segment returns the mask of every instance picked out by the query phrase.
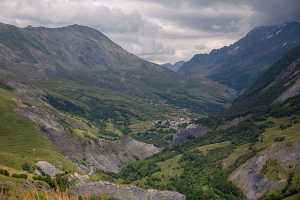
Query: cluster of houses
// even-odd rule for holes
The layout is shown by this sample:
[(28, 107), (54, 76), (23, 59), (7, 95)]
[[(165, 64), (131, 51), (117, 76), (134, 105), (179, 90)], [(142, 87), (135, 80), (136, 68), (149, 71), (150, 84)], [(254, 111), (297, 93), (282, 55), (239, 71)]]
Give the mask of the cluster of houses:
[(186, 118), (180, 117), (182, 118), (173, 119), (161, 120), (157, 120), (153, 122), (155, 128), (165, 128), (178, 130), (181, 129), (192, 128), (196, 126), (197, 125), (193, 124), (191, 118)]

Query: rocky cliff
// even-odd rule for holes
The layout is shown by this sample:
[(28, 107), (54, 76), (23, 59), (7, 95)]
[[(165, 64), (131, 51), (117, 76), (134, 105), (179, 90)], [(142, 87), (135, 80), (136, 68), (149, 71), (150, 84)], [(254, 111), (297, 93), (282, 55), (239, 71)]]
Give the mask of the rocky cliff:
[(282, 190), (286, 186), (288, 182), (289, 174), (296, 170), (300, 168), (300, 157), (299, 153), (300, 149), (300, 140), (293, 142), (289, 142), (277, 145), (275, 144), (271, 147), (261, 152), (257, 155), (250, 159), (245, 163), (234, 171), (231, 175), (229, 179), (241, 189), (248, 199), (254, 200), (258, 199), (271, 192), (278, 191)]

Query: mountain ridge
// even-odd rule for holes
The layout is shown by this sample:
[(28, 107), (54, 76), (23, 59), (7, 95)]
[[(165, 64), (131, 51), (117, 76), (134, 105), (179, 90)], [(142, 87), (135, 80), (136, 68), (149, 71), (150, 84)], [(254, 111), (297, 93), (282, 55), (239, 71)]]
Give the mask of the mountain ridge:
[(300, 22), (291, 22), (286, 24), (258, 27), (249, 32), (247, 35), (231, 45), (218, 49), (214, 49), (208, 54), (197, 54), (181, 68), (180, 72), (188, 76), (197, 77), (205, 76), (210, 78), (213, 80), (226, 85), (239, 91), (242, 91), (250, 86), (257, 78), (261, 74), (282, 55), (292, 48), (300, 44), (300, 40), (298, 36), (300, 33)]

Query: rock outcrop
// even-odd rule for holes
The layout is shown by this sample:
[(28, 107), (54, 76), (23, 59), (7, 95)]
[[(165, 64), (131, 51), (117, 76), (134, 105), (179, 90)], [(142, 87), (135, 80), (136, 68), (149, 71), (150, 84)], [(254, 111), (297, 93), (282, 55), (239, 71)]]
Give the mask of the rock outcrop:
[(283, 189), (287, 182), (287, 177), (276, 180), (271, 180), (263, 174), (262, 170), (268, 161), (273, 161), (277, 163), (283, 170), (290, 171), (300, 167), (300, 153), (299, 155), (300, 147), (300, 141), (283, 143), (278, 145), (274, 145), (268, 149), (264, 150), (256, 156), (250, 159), (232, 173), (229, 179), (237, 186), (243, 191), (247, 198), (251, 200), (255, 200), (269, 193), (278, 189)]
[(121, 200), (185, 200), (185, 196), (177, 192), (167, 191), (161, 191), (150, 189), (149, 190), (143, 189), (133, 186), (117, 185), (112, 183), (106, 182), (92, 182), (94, 183), (90, 183), (82, 184), (73, 188), (71, 191), (71, 193), (77, 196), (87, 197), (100, 196), (105, 196), (116, 199)]
[(57, 175), (62, 173), (62, 171), (58, 169), (53, 165), (49, 163), (46, 161), (41, 161), (37, 162), (35, 166), (36, 166), (36, 171), (37, 169), (36, 173), (39, 174), (47, 175), (51, 177), (55, 177)]
[(209, 130), (210, 129), (204, 126), (200, 126), (198, 127), (187, 128), (176, 133), (174, 136), (170, 146), (175, 146), (186, 142), (193, 139), (203, 136), (207, 134)]
[[(113, 141), (102, 139), (84, 140), (76, 136), (65, 129), (57, 122), (60, 118), (58, 112), (52, 109), (44, 109), (37, 107), (20, 107), (18, 112), (29, 118), (40, 126), (42, 130), (52, 143), (56, 145), (61, 152), (69, 158), (80, 165), (81, 168), (91, 172), (91, 169), (99, 169), (108, 172), (118, 173), (124, 165), (131, 161), (144, 159), (160, 152), (162, 150), (153, 145), (144, 143), (133, 139), (128, 136), (123, 136), (119, 141)], [(82, 164), (84, 160), (85, 165)]]

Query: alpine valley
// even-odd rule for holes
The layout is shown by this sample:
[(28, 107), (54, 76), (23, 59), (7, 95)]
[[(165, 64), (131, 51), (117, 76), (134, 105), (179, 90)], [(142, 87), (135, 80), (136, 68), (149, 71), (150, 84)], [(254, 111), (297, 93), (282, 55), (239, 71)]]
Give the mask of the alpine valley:
[(0, 198), (11, 200), (22, 199), (32, 188), (45, 199), (53, 198), (42, 196), (57, 191), (76, 199), (159, 200), (300, 200), (300, 21), (270, 26), (257, 27), (232, 45), (213, 50), (207, 54), (196, 54), (191, 60), (159, 65), (144, 60), (128, 52), (97, 30), (86, 26), (74, 25), (58, 28), (34, 27), (20, 28), (12, 25), (0, 23)]

